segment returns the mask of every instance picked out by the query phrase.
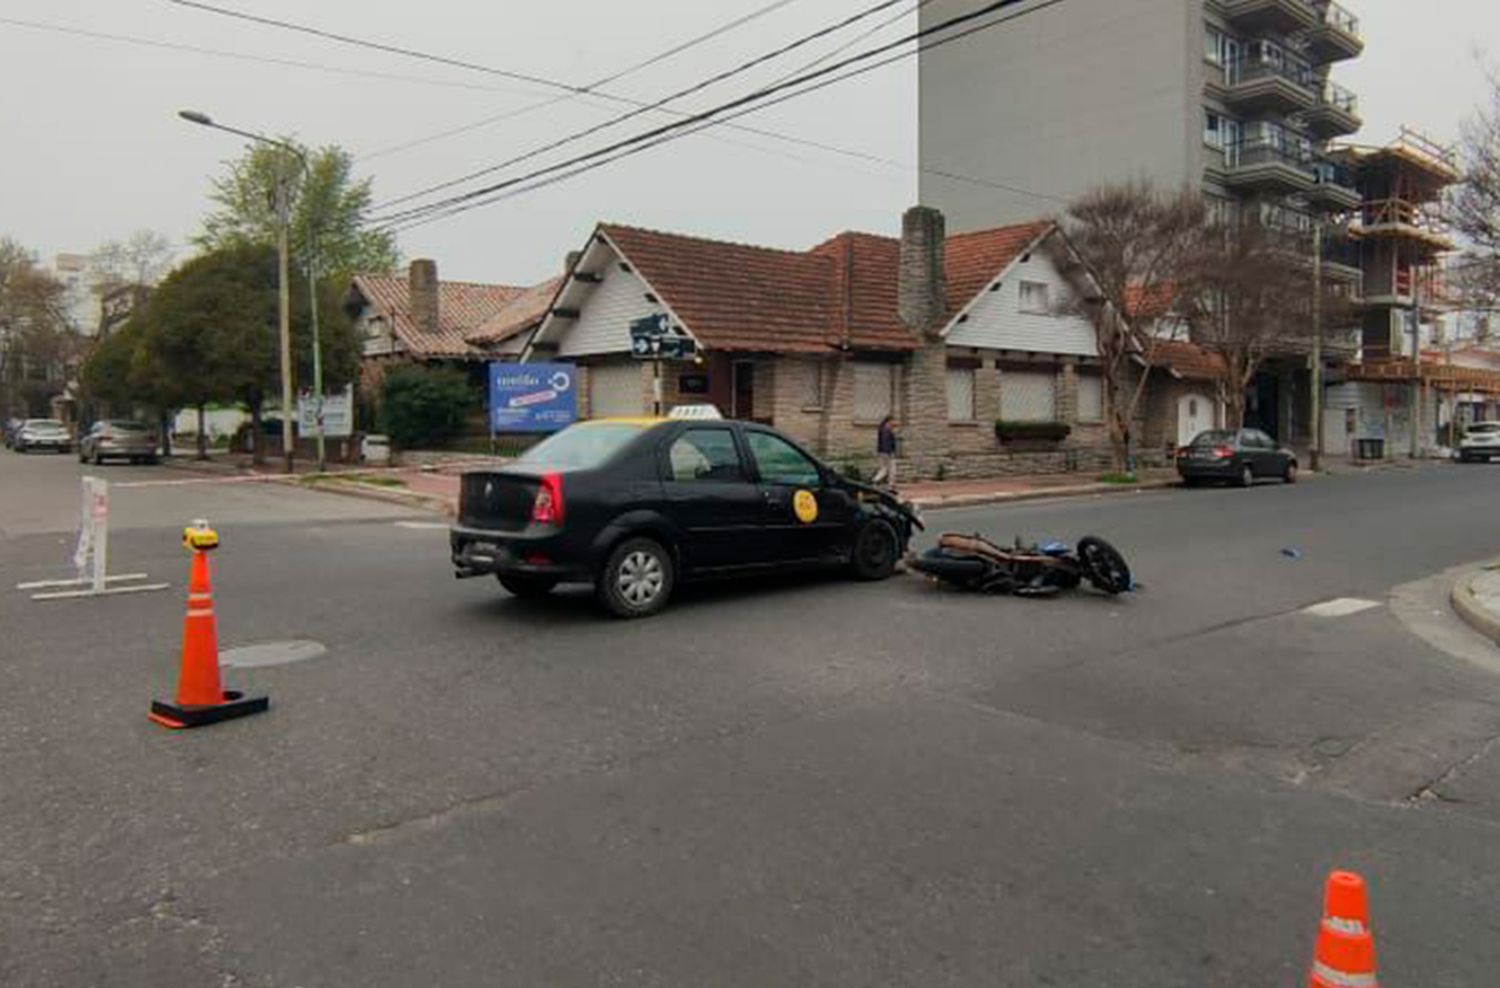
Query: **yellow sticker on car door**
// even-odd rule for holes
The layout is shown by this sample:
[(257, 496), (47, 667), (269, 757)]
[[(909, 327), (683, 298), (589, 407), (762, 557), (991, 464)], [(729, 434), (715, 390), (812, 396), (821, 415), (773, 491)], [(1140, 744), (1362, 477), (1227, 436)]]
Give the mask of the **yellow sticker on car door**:
[(819, 513), (819, 507), (816, 497), (813, 492), (806, 490), (798, 490), (793, 497), (793, 507), (796, 518), (804, 524), (811, 524), (817, 520)]

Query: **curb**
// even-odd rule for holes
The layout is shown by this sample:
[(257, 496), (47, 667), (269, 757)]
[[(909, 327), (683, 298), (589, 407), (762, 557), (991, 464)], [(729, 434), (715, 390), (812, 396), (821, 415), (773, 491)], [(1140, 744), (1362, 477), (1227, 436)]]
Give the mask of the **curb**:
[(1041, 500), (1124, 494), (1179, 487), (1180, 481), (1173, 479), (1122, 485), (1110, 484), (1096, 484), (1083, 486), (1010, 492), (1000, 492), (911, 499), (914, 506), (924, 510), (935, 510)]
[(419, 494), (414, 492), (345, 480), (321, 480), (305, 484), (299, 479), (285, 478), (281, 482), (311, 490), (357, 497), (412, 507), (451, 518), (456, 515), (455, 506), (440, 496)]
[(1450, 600), (1453, 608), (1464, 621), (1473, 629), (1500, 645), (1500, 615), (1486, 607), (1477, 600), (1473, 592), (1472, 584), (1485, 570), (1468, 574), (1458, 579), (1450, 592)]

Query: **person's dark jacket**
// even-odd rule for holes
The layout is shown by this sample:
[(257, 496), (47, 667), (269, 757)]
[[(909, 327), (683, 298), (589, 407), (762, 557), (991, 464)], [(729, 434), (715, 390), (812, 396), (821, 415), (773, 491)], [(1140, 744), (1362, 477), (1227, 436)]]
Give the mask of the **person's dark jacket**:
[(877, 436), (877, 453), (895, 455), (897, 451), (897, 438), (893, 424), (888, 421), (880, 424)]

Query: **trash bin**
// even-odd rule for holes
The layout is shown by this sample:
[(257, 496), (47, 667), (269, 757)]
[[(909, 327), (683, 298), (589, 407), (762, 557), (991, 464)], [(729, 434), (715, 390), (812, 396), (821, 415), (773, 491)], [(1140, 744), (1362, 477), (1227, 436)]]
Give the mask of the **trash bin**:
[(382, 466), (389, 465), (391, 456), (389, 437), (384, 435), (366, 435), (363, 439), (361, 449), (361, 459), (365, 464)]
[(1378, 438), (1362, 438), (1356, 440), (1356, 458), (1362, 461), (1384, 459), (1384, 439)]

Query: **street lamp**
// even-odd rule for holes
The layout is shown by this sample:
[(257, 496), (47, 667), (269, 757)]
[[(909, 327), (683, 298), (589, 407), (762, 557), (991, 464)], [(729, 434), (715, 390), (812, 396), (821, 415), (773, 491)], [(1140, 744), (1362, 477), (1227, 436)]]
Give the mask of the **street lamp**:
[[(276, 193), (276, 205), (280, 227), (278, 245), (279, 260), (280, 344), (283, 427), (283, 448), (287, 472), (294, 470), (293, 381), (291, 354), (289, 272), (290, 205), (286, 178), (278, 173)], [(308, 208), (307, 256), (313, 363), (317, 468), (322, 472), (326, 465), (323, 413), (322, 365), (318, 309), (316, 256), (312, 209)], [(299, 160), (304, 176), (304, 188), (310, 186), (311, 172), (307, 156), (293, 144), (215, 122), (208, 114), (192, 110), (180, 110), (178, 116), (187, 122), (229, 133), (289, 152)]]

